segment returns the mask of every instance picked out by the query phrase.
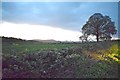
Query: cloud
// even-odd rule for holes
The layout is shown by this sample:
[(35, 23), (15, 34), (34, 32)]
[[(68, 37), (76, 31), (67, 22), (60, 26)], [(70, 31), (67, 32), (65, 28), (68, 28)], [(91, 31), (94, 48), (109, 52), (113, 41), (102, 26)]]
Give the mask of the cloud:
[(0, 24), (0, 33), (1, 31), (0, 35), (3, 36), (13, 37), (25, 39), (29, 40), (34, 39), (41, 39), (45, 40), (48, 39), (52, 39), (62, 41), (67, 41), (65, 40), (70, 41), (79, 41), (79, 36), (83, 35), (79, 32), (77, 31), (66, 30), (59, 28), (55, 28), (50, 26), (38, 25), (22, 24), (17, 24), (13, 23), (3, 22), (4, 23)]
[(102, 2), (97, 3), (91, 2), (88, 3), (84, 2), (3, 2), (2, 7), (2, 16), (3, 22), (9, 22), (23, 24), (27, 24), (42, 25), (55, 27), (64, 29), (71, 30), (80, 31), (82, 26), (85, 24), (89, 17), (95, 13), (101, 12), (100, 13), (104, 14), (102, 15), (107, 15), (111, 17), (113, 21), (115, 21), (117, 29), (118, 27), (118, 12), (117, 1), (116, 3), (112, 2), (110, 3), (109, 1), (108, 3)]
[(47, 2), (37, 3), (36, 2), (32, 3), (22, 2), (24, 3), (20, 2), (22, 3), (3, 3), (2, 10), (3, 8), (3, 21), (5, 21), (17, 23), (21, 23), (36, 24), (48, 25), (61, 27), (64, 28), (68, 28), (75, 29), (72, 27), (76, 27), (73, 25), (68, 25), (79, 20), (78, 16), (74, 13), (71, 12), (76, 8), (79, 7), (80, 3), (63, 3), (65, 2), (57, 3), (53, 2), (55, 3), (50, 2), (52, 3)]
[[(45, 40), (50, 39), (52, 39), (60, 41), (80, 41), (79, 38), (82, 34), (82, 33), (78, 31), (68, 30), (67, 30), (60, 28), (49, 26), (42, 25), (38, 25), (22, 24), (18, 24), (6, 22), (2, 22), (4, 23), (0, 24), (0, 36), (13, 37), (20, 38), (28, 40), (37, 39)], [(96, 41), (96, 36), (89, 36), (89, 38), (87, 39), (94, 41)], [(112, 40), (113, 39), (118, 39), (118, 37), (113, 36)]]

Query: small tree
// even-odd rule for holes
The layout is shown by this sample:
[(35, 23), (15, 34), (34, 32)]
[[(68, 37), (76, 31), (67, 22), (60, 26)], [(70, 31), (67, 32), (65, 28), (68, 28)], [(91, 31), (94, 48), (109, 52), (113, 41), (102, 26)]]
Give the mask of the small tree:
[(88, 41), (88, 35), (84, 34), (78, 38), (83, 42), (84, 41)]
[(110, 20), (112, 19), (108, 16), (103, 16), (103, 15), (99, 13), (96, 13), (94, 14), (90, 17), (86, 23), (82, 28), (83, 35), (84, 34), (91, 35), (95, 35), (98, 43), (99, 39), (104, 40), (109, 40), (113, 37), (110, 36), (116, 34), (117, 30), (115, 28), (115, 23)]

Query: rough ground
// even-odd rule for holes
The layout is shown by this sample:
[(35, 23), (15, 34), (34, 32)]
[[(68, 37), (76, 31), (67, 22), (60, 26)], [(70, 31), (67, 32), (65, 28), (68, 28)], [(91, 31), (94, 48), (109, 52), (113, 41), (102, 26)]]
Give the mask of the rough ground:
[[(110, 52), (111, 46), (112, 46), (117, 42), (101, 42), (97, 43), (93, 42), (94, 43), (83, 43), (78, 46), (69, 48), (65, 48), (60, 50), (55, 51), (57, 50), (41, 51), (35, 52), (28, 54), (21, 54), (17, 53), (9, 54), (4, 54), (3, 52), (3, 61), (2, 66), (3, 72), (3, 78), (118, 78), (118, 64), (120, 64), (119, 61), (119, 56), (117, 57), (118, 61), (113, 59), (106, 54), (112, 54), (115, 52)], [(120, 50), (119, 48), (118, 53)], [(105, 52), (108, 51), (108, 53)]]

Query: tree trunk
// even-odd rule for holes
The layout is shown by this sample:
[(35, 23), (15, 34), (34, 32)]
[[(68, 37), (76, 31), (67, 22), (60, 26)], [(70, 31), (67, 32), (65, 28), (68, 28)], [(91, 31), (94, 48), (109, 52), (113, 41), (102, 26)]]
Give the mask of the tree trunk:
[(99, 31), (98, 26), (96, 32), (98, 33), (96, 34), (97, 42), (99, 42)]
[(97, 36), (97, 42), (99, 42), (99, 36), (97, 34), (96, 38)]

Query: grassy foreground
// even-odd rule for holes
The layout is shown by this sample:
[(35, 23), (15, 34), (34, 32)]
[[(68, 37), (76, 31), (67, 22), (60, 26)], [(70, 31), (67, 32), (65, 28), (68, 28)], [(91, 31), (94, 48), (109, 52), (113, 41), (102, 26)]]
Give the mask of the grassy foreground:
[(29, 42), (13, 42), (15, 43), (4, 42), (2, 46), (3, 48), (2, 47), (3, 52), (2, 57), (3, 63), (2, 61), (3, 78), (118, 78), (118, 66), (120, 63), (120, 48), (118, 44), (119, 41), (111, 41), (107, 42), (101, 42), (97, 43), (95, 42), (81, 43), (77, 44), (73, 43), (69, 44), (57, 43), (49, 43)]

